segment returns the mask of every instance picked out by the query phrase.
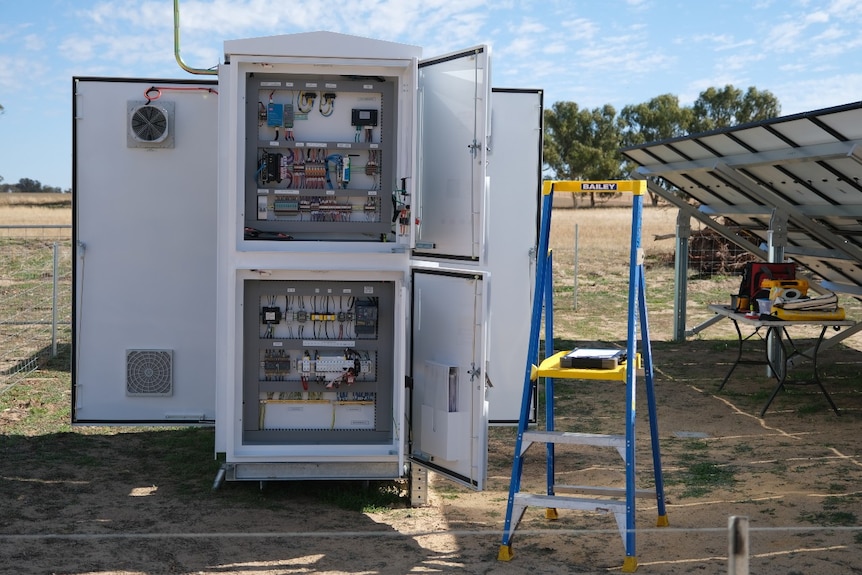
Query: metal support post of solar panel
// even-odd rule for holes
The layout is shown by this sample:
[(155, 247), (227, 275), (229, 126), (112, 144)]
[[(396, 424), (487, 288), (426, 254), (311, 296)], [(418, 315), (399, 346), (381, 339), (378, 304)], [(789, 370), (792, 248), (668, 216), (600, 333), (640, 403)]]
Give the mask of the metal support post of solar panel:
[[(644, 259), (641, 244), (642, 212), (646, 181), (546, 181), (544, 186), (537, 269), (521, 408), (502, 540), (497, 560), (508, 561), (514, 558), (512, 539), (527, 507), (545, 507), (546, 519), (558, 519), (558, 508), (613, 513), (625, 548), (622, 572), (634, 572), (637, 568), (635, 498), (645, 496), (657, 498), (657, 527), (667, 526), (653, 378), (653, 368), (645, 299)], [(632, 193), (633, 198), (627, 328), (627, 360), (613, 369), (582, 369), (560, 368), (560, 360), (568, 351), (556, 353), (553, 348), (553, 307), (552, 256), (549, 246), (554, 191), (582, 193), (609, 191)], [(605, 435), (556, 431), (554, 419), (554, 381), (558, 379), (605, 380), (611, 382), (625, 382), (625, 435)], [(615, 448), (625, 462), (625, 488), (614, 487), (559, 485), (555, 484), (555, 444), (573, 444)], [(636, 488), (635, 451), (636, 389), (639, 374), (643, 375), (648, 409), (655, 489), (644, 490)], [(546, 443), (547, 494), (529, 494), (520, 491), (526, 450), (534, 443)], [(545, 430), (528, 430), (533, 380), (545, 378)], [(545, 359), (537, 366), (540, 331), (543, 317), (545, 325)], [(640, 353), (636, 325), (640, 323)]]

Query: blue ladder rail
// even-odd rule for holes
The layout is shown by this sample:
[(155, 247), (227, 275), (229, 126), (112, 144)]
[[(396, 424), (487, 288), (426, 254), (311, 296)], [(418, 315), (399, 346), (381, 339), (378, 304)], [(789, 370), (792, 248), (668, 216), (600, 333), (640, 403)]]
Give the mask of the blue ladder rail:
[[(625, 436), (607, 436), (556, 432), (554, 425), (554, 376), (569, 379), (622, 379), (619, 370), (568, 370), (560, 369), (553, 348), (553, 260), (549, 245), (551, 217), (555, 183), (550, 183), (544, 194), (540, 227), (536, 277), (520, 416), (518, 426), (502, 541), (498, 554), (498, 560), (509, 561), (514, 557), (511, 541), (527, 506), (545, 506), (547, 519), (557, 519), (557, 508), (611, 511), (614, 515), (626, 549), (622, 572), (633, 572), (637, 569), (636, 544), (635, 497), (653, 494), (653, 490), (636, 490), (635, 447), (636, 386), (638, 370), (642, 368), (647, 399), (658, 517), (657, 526), (668, 525), (665, 505), (653, 373), (653, 367), (646, 306), (646, 289), (641, 238), (643, 193), (634, 193), (633, 198), (627, 325), (627, 359), (625, 367), (626, 397)], [(625, 499), (593, 499), (555, 495), (555, 490), (570, 486), (556, 486), (554, 479), (554, 445), (561, 442), (617, 447), (625, 462), (626, 489), (578, 487), (574, 489), (606, 496), (625, 492)], [(520, 492), (525, 452), (533, 442), (546, 442), (547, 495), (531, 495)], [(545, 376), (545, 409), (546, 423), (544, 432), (527, 432), (533, 380)], [(537, 369), (539, 337), (543, 315), (545, 322), (545, 361)], [(636, 332), (638, 323), (643, 350), (638, 355)]]

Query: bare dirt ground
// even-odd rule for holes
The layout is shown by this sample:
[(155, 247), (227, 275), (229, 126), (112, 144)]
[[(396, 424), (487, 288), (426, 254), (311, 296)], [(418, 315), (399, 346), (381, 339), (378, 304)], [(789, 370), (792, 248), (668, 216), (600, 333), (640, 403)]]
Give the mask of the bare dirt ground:
[[(0, 413), (0, 573), (261, 575), (314, 573), (329, 575), (618, 573), (626, 553), (612, 515), (561, 509), (558, 521), (546, 521), (543, 509), (529, 508), (513, 539), (514, 558), (509, 562), (498, 561), (514, 447), (512, 428), (491, 428), (487, 489), (477, 493), (432, 475), (428, 507), (410, 509), (402, 501), (362, 512), (338, 501), (362, 499), (362, 485), (329, 482), (227, 483), (218, 491), (210, 490), (219, 463), (213, 459), (213, 433), (207, 429), (171, 430), (68, 427), (69, 376), (45, 371), (19, 384), (43, 391), (11, 401), (19, 389), (8, 391)], [(723, 391), (716, 390), (735, 355), (729, 322), (720, 323), (686, 342), (671, 342), (667, 326), (672, 307), (668, 302), (650, 309), (660, 441), (669, 527), (656, 528), (656, 499), (637, 500), (637, 556), (640, 574), (727, 574), (728, 517), (748, 516), (751, 528), (751, 572), (761, 575), (862, 574), (862, 382), (860, 378), (862, 339), (858, 335), (822, 353), (820, 374), (842, 413), (836, 416), (814, 386), (794, 386), (779, 395), (763, 418), (757, 416), (774, 384), (761, 366), (740, 366)], [(623, 433), (623, 387), (612, 382), (556, 382), (557, 429), (598, 433)], [(615, 450), (557, 445), (557, 483), (624, 487), (624, 465)], [(638, 487), (654, 486), (644, 393), (638, 396)], [(535, 494), (544, 491), (544, 450), (535, 445), (528, 451), (522, 488)], [(575, 316), (578, 334), (593, 328), (603, 333), (624, 333), (624, 313)], [(28, 422), (53, 419), (59, 422), (49, 434)], [(810, 365), (801, 365), (792, 376), (810, 375)], [(585, 280), (581, 296), (587, 300), (591, 283)], [(690, 286), (689, 297), (697, 297), (698, 286)], [(608, 290), (596, 279), (594, 291)]]
[[(488, 488), (478, 494), (432, 475), (429, 507), (411, 509), (402, 504), (368, 513), (346, 510), (326, 501), (326, 492), (355, 492), (355, 486), (333, 483), (227, 484), (217, 492), (209, 491), (217, 464), (211, 459), (212, 439), (209, 430), (157, 431), (91, 429), (45, 435), (6, 434), (32, 412), (55, 408), (35, 402), (6, 409), (0, 416), (0, 479), (3, 501), (0, 517), (0, 573), (45, 573), (394, 574), (407, 573), (618, 573), (626, 553), (611, 515), (561, 510), (558, 521), (547, 522), (542, 509), (529, 508), (513, 540), (514, 560), (498, 562), (514, 442), (511, 428), (494, 428), (491, 433)], [(726, 341), (705, 340), (654, 344), (659, 422), (669, 527), (656, 529), (656, 500), (638, 500), (638, 573), (726, 573), (728, 516), (748, 516), (751, 523), (751, 573), (774, 575), (861, 572), (862, 464), (858, 439), (862, 412), (856, 352), (843, 349), (824, 352), (825, 361), (835, 360), (825, 377), (842, 414), (837, 417), (812, 388), (792, 388), (778, 397), (763, 419), (756, 416), (771, 386), (758, 367), (742, 367), (720, 395), (715, 389), (733, 354)], [(558, 429), (620, 433), (622, 388), (609, 383), (557, 383)], [(623, 486), (623, 464), (613, 450), (557, 446), (557, 483)], [(639, 398), (639, 486), (653, 485), (644, 397)], [(540, 494), (544, 488), (544, 451), (535, 446), (527, 453), (523, 489)]]

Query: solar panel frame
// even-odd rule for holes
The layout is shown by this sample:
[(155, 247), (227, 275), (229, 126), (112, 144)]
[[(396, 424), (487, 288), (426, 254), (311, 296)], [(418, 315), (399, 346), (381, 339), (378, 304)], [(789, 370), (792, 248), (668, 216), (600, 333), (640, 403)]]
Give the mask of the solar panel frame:
[(749, 240), (756, 237), (764, 247), (775, 224), (786, 217), (785, 255), (831, 286), (844, 285), (862, 292), (862, 101), (839, 106), (645, 144), (623, 149), (622, 156), (638, 166), (632, 176), (650, 180), (650, 190), (663, 196), (680, 196), (705, 216), (699, 220), (724, 232), (731, 231)]

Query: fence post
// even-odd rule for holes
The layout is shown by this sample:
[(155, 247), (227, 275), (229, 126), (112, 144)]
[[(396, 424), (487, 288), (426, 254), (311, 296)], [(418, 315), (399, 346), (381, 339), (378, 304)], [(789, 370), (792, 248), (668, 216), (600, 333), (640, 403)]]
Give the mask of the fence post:
[(676, 289), (674, 293), (674, 318), (673, 341), (685, 341), (685, 332), (687, 297), (689, 257), (689, 244), (691, 232), (691, 218), (689, 214), (680, 210), (677, 215), (676, 230), (675, 259), (675, 283)]
[(53, 242), (53, 275), (52, 298), (52, 328), (51, 337), (52, 347), (51, 358), (57, 358), (57, 334), (58, 312), (58, 284), (59, 256), (59, 242)]
[(728, 523), (728, 575), (749, 575), (749, 553), (750, 549), (749, 532), (749, 521), (748, 517), (730, 516)]
[(579, 228), (576, 222), (574, 232), (574, 266), (573, 272), (574, 276), (573, 281), (573, 309), (578, 310), (578, 290), (579, 258)]

